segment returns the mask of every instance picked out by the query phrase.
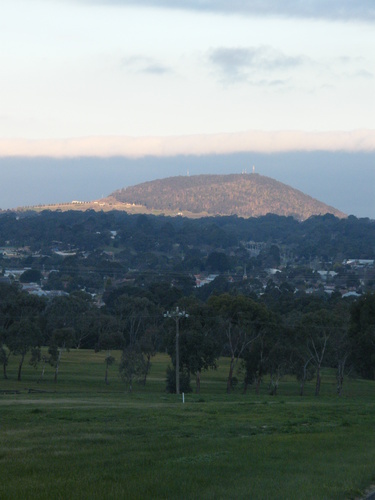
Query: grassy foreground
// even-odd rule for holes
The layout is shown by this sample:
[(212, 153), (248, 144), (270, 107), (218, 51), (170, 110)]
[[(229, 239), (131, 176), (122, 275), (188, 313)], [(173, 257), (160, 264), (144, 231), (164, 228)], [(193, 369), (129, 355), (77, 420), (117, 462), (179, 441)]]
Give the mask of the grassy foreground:
[(165, 374), (168, 358), (160, 354), (154, 359), (150, 377), (145, 387), (136, 385), (133, 393), (129, 394), (117, 374), (118, 364), (111, 367), (109, 387), (104, 384), (104, 354), (87, 351), (72, 351), (64, 354), (57, 384), (53, 383), (52, 367), (47, 369), (44, 382), (36, 383), (40, 373), (25, 365), (22, 382), (16, 382), (17, 359), (12, 360), (8, 370), (9, 380), (0, 380), (0, 499), (7, 499), (89, 499), (125, 498), (206, 499), (235, 498), (326, 499), (359, 498), (375, 480), (375, 383), (347, 379), (343, 397), (335, 396), (334, 378), (328, 373), (323, 374), (322, 395), (318, 398), (313, 397), (313, 384), (307, 388), (306, 396), (299, 398), (296, 380), (281, 381), (278, 397), (268, 396), (266, 382), (259, 397), (252, 390), (245, 396), (239, 390), (229, 396), (225, 394), (226, 360), (222, 360), (217, 371), (202, 374), (201, 395), (187, 394), (184, 405), (179, 397), (165, 393)]

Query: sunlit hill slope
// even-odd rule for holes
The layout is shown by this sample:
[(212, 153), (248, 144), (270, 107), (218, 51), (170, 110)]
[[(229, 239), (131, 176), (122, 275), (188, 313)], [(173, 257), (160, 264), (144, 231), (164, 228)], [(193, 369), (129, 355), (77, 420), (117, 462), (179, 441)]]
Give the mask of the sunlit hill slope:
[(142, 206), (148, 212), (155, 211), (169, 213), (174, 212), (186, 215), (237, 215), (243, 217), (256, 217), (271, 213), (287, 216), (292, 216), (299, 220), (304, 220), (313, 215), (330, 213), (338, 217), (347, 217), (344, 213), (313, 198), (289, 186), (268, 177), (253, 173), (247, 174), (213, 175), (180, 176), (147, 182), (118, 190), (112, 193), (105, 201), (116, 205), (117, 210), (119, 204)]

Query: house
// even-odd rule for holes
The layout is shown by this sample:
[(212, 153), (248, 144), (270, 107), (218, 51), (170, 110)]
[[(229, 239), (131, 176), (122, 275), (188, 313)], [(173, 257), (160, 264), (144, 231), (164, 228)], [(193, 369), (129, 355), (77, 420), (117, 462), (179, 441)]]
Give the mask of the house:
[(345, 259), (343, 263), (344, 265), (348, 265), (355, 268), (362, 267), (374, 267), (374, 260), (370, 259)]

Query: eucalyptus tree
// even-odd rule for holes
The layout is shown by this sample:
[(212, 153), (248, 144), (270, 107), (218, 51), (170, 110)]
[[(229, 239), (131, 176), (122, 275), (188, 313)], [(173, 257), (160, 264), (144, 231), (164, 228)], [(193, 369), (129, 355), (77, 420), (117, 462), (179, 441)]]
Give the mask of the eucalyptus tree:
[(140, 348), (146, 360), (143, 380), (142, 382), (144, 386), (146, 383), (147, 377), (150, 371), (151, 367), (151, 358), (156, 355), (157, 352), (161, 345), (161, 335), (160, 320), (159, 316), (152, 316), (149, 318), (150, 322), (145, 327), (144, 332), (140, 339)]
[(307, 350), (305, 357), (303, 351), (301, 352), (298, 348), (293, 350), (292, 355), (292, 362), (291, 373), (295, 374), (296, 377), (299, 383), (299, 395), (302, 397), (304, 394), (305, 389), (305, 385), (307, 381), (311, 381), (314, 377), (316, 372), (315, 367), (312, 363), (313, 358)]
[(44, 299), (27, 293), (22, 291), (15, 285), (1, 285), (0, 286), (0, 358), (3, 365), (3, 370), (4, 378), (8, 378), (6, 370), (9, 358), (11, 354), (20, 355), (20, 360), (17, 379), (21, 381), (21, 373), (24, 360), (26, 355), (32, 348), (40, 346), (42, 341), (41, 336), (41, 316), (46, 304)]
[(95, 352), (105, 351), (105, 375), (104, 380), (106, 385), (108, 385), (108, 377), (109, 367), (115, 363), (115, 359), (112, 355), (112, 351), (115, 349), (122, 349), (124, 344), (124, 338), (122, 334), (118, 329), (118, 324), (116, 320), (113, 316), (105, 315), (100, 315), (96, 323), (97, 335), (97, 341), (95, 345)]
[(122, 295), (115, 300), (114, 308), (114, 312), (118, 325), (118, 331), (122, 333), (124, 339), (123, 350), (119, 367), (121, 376), (128, 384), (130, 393), (133, 389), (133, 381), (144, 379), (148, 366), (142, 351), (142, 340), (149, 324), (153, 322), (153, 317), (154, 305), (150, 300), (145, 297), (133, 297), (126, 295)]
[(289, 368), (290, 360), (290, 345), (288, 336), (278, 317), (264, 309), (263, 313), (262, 326), (259, 330), (259, 336), (255, 339), (250, 348), (245, 351), (243, 358), (243, 365), (245, 370), (244, 383), (244, 392), (246, 392), (249, 384), (255, 383), (255, 392), (259, 395), (260, 386), (266, 373), (270, 375), (270, 390), (271, 394), (276, 395), (280, 379)]
[[(196, 382), (196, 392), (200, 393), (201, 377), (202, 371), (216, 368), (218, 359), (222, 350), (222, 346), (220, 337), (217, 333), (217, 325), (216, 318), (211, 317), (209, 308), (205, 304), (201, 303), (194, 298), (188, 298), (180, 302), (182, 309), (188, 311), (188, 316), (184, 322), (180, 331), (179, 350), (179, 365), (181, 372), (180, 379), (184, 378), (185, 373), (195, 376)], [(175, 334), (174, 329), (169, 329), (167, 334), (166, 345), (167, 351), (171, 358), (175, 370), (176, 368), (176, 359)]]
[(45, 310), (45, 318), (47, 335), (51, 336), (53, 331), (57, 329), (69, 329), (71, 335), (70, 342), (72, 347), (80, 348), (85, 340), (91, 336), (93, 323), (96, 321), (96, 312), (90, 295), (83, 292), (74, 292), (69, 295), (55, 297), (48, 305)]
[(210, 297), (207, 303), (212, 316), (216, 316), (218, 320), (218, 325), (219, 331), (222, 337), (223, 347), (223, 353), (230, 356), (230, 364), (227, 382), (227, 393), (231, 392), (233, 388), (233, 377), (235, 368), (250, 347), (260, 336), (262, 331), (267, 324), (267, 311), (265, 307), (256, 303), (255, 301), (243, 295), (233, 296), (224, 293), (223, 295)]
[(141, 352), (128, 346), (123, 349), (119, 369), (120, 375), (123, 381), (127, 383), (129, 392), (133, 392), (133, 385), (135, 380), (141, 380), (144, 376), (146, 369), (146, 364), (145, 359)]
[(338, 318), (330, 311), (325, 308), (320, 310), (302, 315), (300, 324), (297, 326), (298, 332), (297, 336), (298, 340), (298, 347), (303, 359), (309, 359), (314, 366), (316, 375), (315, 391), (315, 395), (318, 396), (320, 392), (321, 382), (321, 369), (331, 347), (331, 341), (340, 326)]
[(17, 380), (20, 381), (22, 368), (26, 355), (31, 349), (41, 345), (41, 331), (39, 327), (29, 319), (22, 319), (13, 323), (9, 329), (7, 337), (7, 345), (10, 351), (13, 355), (20, 356), (18, 370)]
[(375, 293), (368, 293), (360, 298), (352, 305), (349, 332), (349, 338), (353, 359), (354, 368), (363, 378), (375, 380)]
[(332, 316), (331, 324), (334, 321), (334, 326), (330, 339), (330, 347), (331, 365), (336, 369), (337, 393), (341, 397), (344, 381), (344, 377), (353, 369), (353, 358), (349, 334), (350, 314), (349, 305), (344, 301), (340, 299), (334, 306), (331, 312)]
[(54, 382), (57, 383), (58, 375), (61, 362), (62, 355), (65, 351), (69, 351), (74, 341), (74, 329), (67, 327), (65, 328), (58, 328), (53, 330), (49, 342), (49, 347), (48, 352), (50, 355), (50, 361), (51, 365), (55, 368), (54, 378)]
[(8, 379), (7, 372), (7, 368), (11, 352), (6, 343), (6, 330), (2, 328), (0, 328), (0, 363), (2, 364), (3, 368), (3, 375), (4, 379)]

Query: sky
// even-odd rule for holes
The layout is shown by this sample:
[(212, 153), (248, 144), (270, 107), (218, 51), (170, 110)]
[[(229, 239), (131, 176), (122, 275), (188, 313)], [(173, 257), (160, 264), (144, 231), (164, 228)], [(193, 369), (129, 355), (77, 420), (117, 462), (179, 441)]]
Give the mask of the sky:
[[(221, 173), (247, 169), (256, 158), (259, 173), (270, 168), (276, 180), (291, 179), (290, 184), (331, 205), (338, 200), (338, 208), (360, 216), (375, 217), (375, 188), (371, 190), (375, 165), (375, 4), (373, 0), (133, 0), (0, 0), (0, 159), (0, 208), (22, 205), (20, 183), (33, 188), (23, 196), (42, 202), (47, 192), (53, 193), (54, 201), (60, 201), (81, 186), (82, 198), (89, 195), (84, 182), (76, 184), (72, 172), (85, 178), (95, 193), (110, 187), (103, 179), (121, 182), (116, 188), (157, 177), (180, 175), (188, 157), (195, 173), (213, 173), (216, 164)], [(335, 187), (315, 192), (314, 185), (323, 185), (324, 171), (337, 181)], [(356, 192), (345, 183), (356, 172)], [(60, 186), (53, 185), (56, 168)], [(316, 158), (325, 159), (319, 166)]]

